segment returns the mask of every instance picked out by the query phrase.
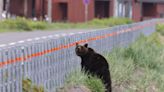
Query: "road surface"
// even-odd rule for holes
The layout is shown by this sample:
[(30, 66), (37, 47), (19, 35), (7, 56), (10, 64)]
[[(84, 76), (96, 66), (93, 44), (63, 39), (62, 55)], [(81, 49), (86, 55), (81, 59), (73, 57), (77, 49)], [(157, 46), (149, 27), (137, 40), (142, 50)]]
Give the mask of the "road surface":
[(58, 34), (64, 34), (62, 33), (66, 34), (71, 33), (86, 32), (95, 30), (93, 29), (70, 29), (68, 30), (62, 30), (58, 31), (60, 30), (50, 31), (38, 31), (24, 32), (12, 32), (0, 33), (0, 45), (7, 45), (11, 43), (14, 43), (19, 41), (23, 41), (29, 39), (34, 39), (34, 38), (46, 36)]

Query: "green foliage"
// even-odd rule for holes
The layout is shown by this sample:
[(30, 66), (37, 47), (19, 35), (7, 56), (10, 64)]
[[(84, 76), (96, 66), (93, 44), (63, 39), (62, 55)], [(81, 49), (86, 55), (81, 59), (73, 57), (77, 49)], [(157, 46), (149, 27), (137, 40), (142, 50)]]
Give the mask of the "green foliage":
[(22, 82), (23, 92), (44, 92), (44, 88), (41, 86), (34, 85), (31, 80), (27, 78), (27, 79), (22, 80)]
[(12, 19), (7, 19), (1, 22), (0, 23), (0, 28), (8, 29), (12, 29), (25, 30), (32, 30), (26, 20), (27, 19), (21, 18), (17, 18), (16, 20)]
[(157, 33), (158, 32), (162, 35), (164, 36), (164, 24), (158, 24), (156, 28), (157, 29)]
[(164, 88), (163, 89), (164, 83), (164, 72), (163, 67), (164, 69), (164, 61), (163, 63), (164, 57), (164, 47), (161, 43), (159, 38), (158, 37), (157, 33), (155, 33), (150, 36), (151, 37), (146, 37), (142, 35), (139, 39), (128, 47), (126, 48), (117, 48), (115, 49), (108, 55), (107, 56), (110, 66), (112, 79), (113, 83), (114, 91), (115, 89), (120, 90), (117, 92), (151, 92), (149, 91), (156, 92), (163, 92)]
[(63, 29), (80, 28), (98, 28), (109, 27), (117, 25), (126, 24), (132, 23), (132, 20), (125, 18), (115, 18), (99, 19), (94, 19), (88, 22), (84, 23), (60, 23), (58, 22), (49, 24), (43, 21), (34, 21), (27, 19), (18, 17), (15, 19), (7, 19), (0, 22), (0, 32), (11, 31), (20, 31), (18, 30), (25, 31), (39, 30), (50, 29)]
[(125, 24), (129, 24), (133, 22), (132, 20), (125, 18), (108, 18), (104, 19), (94, 19), (88, 22), (84, 23), (75, 23), (77, 24), (71, 23), (52, 23), (50, 28), (57, 29), (61, 29), (76, 28), (101, 28), (114, 26), (119, 25)]
[(159, 41), (161, 40), (159, 38), (158, 40), (157, 34), (153, 34), (151, 37), (147, 37), (141, 36), (139, 40), (135, 43), (133, 44), (129, 47), (125, 49), (124, 55), (126, 58), (130, 58), (133, 59), (134, 62), (136, 66), (137, 65), (144, 67), (147, 67), (151, 69), (158, 69), (160, 65), (159, 65), (158, 61), (159, 62), (158, 56), (162, 55), (161, 54), (162, 49), (162, 45)]
[(99, 26), (105, 27), (110, 26), (110, 27), (113, 26), (118, 25), (129, 24), (133, 22), (133, 21), (127, 18), (108, 18), (104, 19), (95, 19), (87, 23), (90, 25)]
[(96, 77), (93, 77), (89, 76), (90, 78), (86, 80), (86, 84), (92, 91), (93, 92), (104, 92), (105, 90), (104, 86), (101, 81), (101, 80)]
[(91, 75), (87, 75), (80, 71), (75, 71), (77, 72), (72, 72), (74, 73), (70, 74), (70, 76), (68, 76), (66, 84), (66, 86), (73, 85), (84, 85), (88, 87), (90, 89), (91, 89), (92, 92), (104, 92), (105, 90), (104, 86), (102, 82), (99, 78), (90, 76)]
[(41, 21), (29, 21), (28, 23), (33, 30), (35, 29), (36, 30), (43, 30), (47, 28), (48, 26), (49, 25), (45, 22)]
[(133, 73), (133, 71), (135, 68), (133, 62), (133, 60), (129, 58), (130, 59), (125, 60), (122, 56), (124, 50), (122, 49), (117, 49), (109, 55), (107, 57), (108, 60), (110, 65), (111, 74), (112, 80), (114, 84), (113, 85), (121, 84), (127, 81), (129, 81), (130, 77), (129, 75)]
[(0, 29), (3, 30), (1, 29), (8, 30), (21, 30), (30, 31), (36, 29), (41, 29), (42, 30), (46, 28), (47, 26), (48, 25), (44, 22), (38, 21), (34, 21), (23, 18), (18, 17), (15, 19), (7, 19), (0, 22)]

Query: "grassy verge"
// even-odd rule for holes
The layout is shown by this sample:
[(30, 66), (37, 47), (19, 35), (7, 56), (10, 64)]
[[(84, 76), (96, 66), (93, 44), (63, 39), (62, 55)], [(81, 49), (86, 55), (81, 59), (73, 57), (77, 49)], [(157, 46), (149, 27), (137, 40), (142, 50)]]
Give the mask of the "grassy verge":
[(160, 39), (159, 39), (157, 34), (156, 33), (148, 37), (141, 36), (141, 37), (138, 41), (131, 45), (127, 48), (120, 48), (113, 50), (114, 51), (107, 56), (109, 61), (111, 65), (113, 85), (115, 92), (163, 92), (164, 88), (163, 89), (164, 83), (164, 70), (163, 72), (164, 65), (164, 61), (163, 63), (164, 57), (164, 46), (161, 44)]
[[(113, 84), (113, 92), (163, 92), (164, 88), (164, 61), (163, 63), (164, 57), (164, 46), (160, 41), (159, 37), (157, 33), (153, 33), (150, 37), (141, 36), (136, 42), (132, 44), (127, 48), (117, 48), (115, 49), (109, 54), (105, 57), (108, 59), (110, 66), (111, 73)], [(87, 79), (86, 75), (79, 73), (80, 74), (75, 73), (70, 75), (73, 76), (68, 78), (68, 83), (78, 84), (80, 83), (85, 85), (88, 80), (88, 82), (92, 84), (90, 86), (86, 85), (89, 88), (91, 88), (92, 92), (104, 92), (104, 89), (100, 83), (97, 79), (92, 79), (94, 80)], [(86, 76), (82, 79), (81, 76)], [(94, 81), (93, 83), (91, 82)]]
[(15, 19), (7, 19), (0, 22), (0, 32), (4, 32), (19, 31), (24, 31), (41, 30), (50, 30), (54, 29), (52, 30), (59, 29), (64, 29), (81, 28), (100, 28), (112, 26), (124, 24), (127, 24), (132, 23), (132, 20), (125, 18), (116, 18), (100, 19), (95, 19), (91, 21), (84, 23), (55, 23), (49, 24), (45, 22), (41, 21), (34, 21), (23, 18), (19, 18), (19, 17)]
[(43, 30), (47, 28), (48, 28), (48, 24), (46, 22), (36, 21), (29, 20), (24, 18), (19, 18), (19, 17), (15, 19), (7, 19), (0, 22), (0, 32), (12, 31), (10, 32), (15, 31), (24, 31), (39, 30), (37, 29), (42, 30)]
[(157, 26), (157, 30), (160, 34), (164, 36), (164, 24), (158, 24)]
[[(84, 74), (84, 73), (79, 70), (76, 71), (71, 74), (70, 75), (66, 81), (64, 89), (63, 89), (56, 92), (71, 92), (65, 89), (67, 89), (67, 88), (76, 86), (77, 87), (82, 85), (83, 86), (87, 87), (90, 91), (84, 91), (87, 92), (104, 92), (105, 91), (104, 86), (100, 79), (96, 78), (98, 77), (93, 77), (89, 75)], [(83, 90), (85, 90), (84, 88)], [(76, 90), (75, 92), (77, 92)]]

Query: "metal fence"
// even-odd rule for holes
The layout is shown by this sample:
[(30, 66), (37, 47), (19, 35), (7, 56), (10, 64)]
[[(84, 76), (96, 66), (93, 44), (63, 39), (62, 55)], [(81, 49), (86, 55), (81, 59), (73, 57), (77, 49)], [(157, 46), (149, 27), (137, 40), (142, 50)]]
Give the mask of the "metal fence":
[(154, 19), (152, 20), (136, 23), (125, 25), (116, 26), (111, 28), (101, 29), (103, 30), (97, 30), (89, 32), (84, 32), (74, 33), (59, 35), (53, 35), (46, 37), (36, 39), (32, 41), (28, 41), (23, 43), (17, 43), (16, 45), (12, 45), (3, 47), (0, 48), (0, 92), (22, 92), (22, 79), (25, 78), (30, 78), (34, 83), (38, 85), (43, 85), (45, 89), (46, 87), (46, 92), (55, 92), (55, 88), (62, 86), (64, 82), (67, 75), (71, 72), (75, 70), (80, 67), (80, 58), (78, 58), (75, 54), (75, 50), (74, 52), (76, 42), (80, 43), (84, 43), (88, 42), (90, 47), (94, 48), (96, 51), (102, 54), (108, 52), (109, 52), (114, 48), (118, 46), (127, 46), (131, 43), (135, 41), (139, 36), (142, 33), (146, 35), (149, 35), (155, 31), (155, 25), (160, 22), (164, 21), (163, 19)]

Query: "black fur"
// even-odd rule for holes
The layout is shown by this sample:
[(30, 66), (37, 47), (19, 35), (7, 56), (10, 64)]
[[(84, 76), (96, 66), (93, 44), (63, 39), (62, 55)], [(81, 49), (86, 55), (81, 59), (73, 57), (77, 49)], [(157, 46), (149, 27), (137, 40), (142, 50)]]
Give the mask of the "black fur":
[(109, 67), (107, 60), (101, 55), (97, 53), (91, 48), (88, 47), (88, 44), (85, 44), (84, 46), (76, 44), (75, 53), (76, 51), (77, 56), (81, 57), (81, 64), (82, 70), (84, 70), (86, 72), (90, 73), (91, 75), (95, 75), (100, 78), (102, 79), (100, 80), (102, 80), (104, 84), (106, 89), (107, 89), (106, 92), (112, 92), (111, 82), (111, 78), (110, 74)]

